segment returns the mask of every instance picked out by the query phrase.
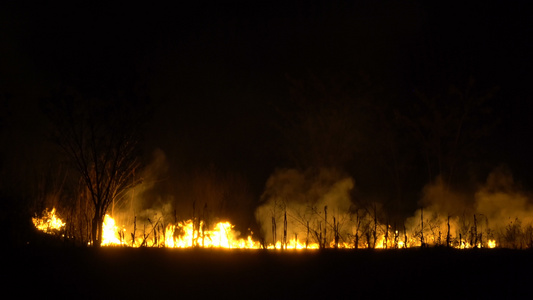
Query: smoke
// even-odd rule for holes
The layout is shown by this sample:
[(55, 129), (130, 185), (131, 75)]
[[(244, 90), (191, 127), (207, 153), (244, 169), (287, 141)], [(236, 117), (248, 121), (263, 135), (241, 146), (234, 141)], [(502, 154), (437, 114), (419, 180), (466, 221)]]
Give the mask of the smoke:
[(153, 152), (151, 160), (136, 177), (142, 180), (142, 183), (129, 190), (119, 208), (114, 211), (113, 216), (118, 224), (127, 224), (127, 230), (131, 232), (134, 220), (139, 224), (159, 223), (165, 225), (191, 219), (200, 219), (210, 225), (222, 221), (229, 221), (238, 228), (243, 230), (251, 226), (249, 219), (253, 219), (252, 212), (253, 197), (247, 186), (246, 179), (238, 174), (222, 172), (212, 167), (205, 169), (200, 169), (190, 172), (182, 172), (177, 178), (168, 176), (169, 166), (165, 153), (161, 149), (157, 149)]
[(419, 225), (422, 215), (426, 220), (445, 219), (449, 217), (454, 218), (459, 215), (470, 214), (473, 212), (473, 204), (472, 198), (467, 195), (457, 191), (443, 181), (442, 177), (438, 176), (435, 181), (425, 186), (422, 191), (422, 195), (419, 203), (422, 208), (415, 211), (414, 215), (406, 220), (406, 227), (413, 229)]
[(533, 223), (533, 204), (530, 197), (519, 185), (514, 182), (513, 175), (507, 167), (503, 166), (494, 170), (488, 177), (485, 185), (476, 192), (475, 197), (476, 213), (485, 215), (490, 223), (491, 227), (501, 230), (517, 220), (525, 225)]
[(171, 198), (164, 198), (164, 194), (161, 193), (159, 184), (165, 177), (168, 170), (168, 164), (165, 153), (160, 149), (155, 149), (152, 154), (152, 160), (138, 174), (134, 174), (133, 180), (139, 180), (142, 182), (135, 186), (128, 191), (120, 202), (112, 211), (112, 215), (118, 224), (130, 224), (127, 226), (133, 226), (134, 220), (138, 222), (165, 222), (167, 223), (173, 219), (173, 207)]
[(293, 238), (298, 237), (301, 241), (306, 239), (310, 242), (318, 242), (319, 238), (323, 232), (332, 234), (335, 225), (340, 229), (347, 220), (352, 206), (351, 193), (354, 187), (354, 182), (352, 178), (334, 169), (324, 169), (302, 171), (294, 169), (279, 169), (267, 180), (265, 190), (261, 198), (261, 204), (255, 211), (256, 220), (260, 224), (262, 236), (268, 244), (284, 238)]
[(458, 192), (444, 182), (440, 176), (434, 182), (425, 186), (422, 193), (422, 197), (419, 203), (423, 206), (426, 211), (437, 213), (444, 215), (456, 215), (460, 213), (467, 213), (472, 211), (473, 205), (471, 198), (466, 194)]
[(459, 192), (449, 185), (439, 176), (433, 182), (426, 185), (422, 190), (422, 194), (419, 203), (421, 208), (415, 211), (415, 213), (405, 221), (405, 231), (412, 239), (411, 243), (415, 243), (444, 244), (449, 236), (462, 236), (466, 234), (470, 228), (470, 218), (474, 213), (474, 208), (473, 197), (463, 192)]
[[(400, 247), (399, 241), (405, 241), (405, 246), (416, 246), (422, 243), (437, 245), (449, 245), (459, 247), (486, 244), (488, 240), (496, 240), (499, 246), (510, 247), (533, 247), (533, 204), (530, 197), (514, 180), (511, 172), (506, 167), (498, 167), (491, 172), (484, 183), (472, 192), (460, 191), (449, 185), (440, 176), (423, 188), (419, 202), (420, 208), (410, 217), (405, 220), (403, 229), (387, 223), (386, 213), (379, 202), (355, 203), (353, 197), (355, 185), (352, 177), (336, 169), (326, 168), (301, 170), (295, 169), (278, 169), (268, 179), (259, 205), (255, 210), (254, 216), (260, 228), (259, 236), (265, 244), (288, 243), (293, 239), (311, 244), (316, 243), (328, 247), (342, 243), (364, 247)], [(188, 204), (195, 203), (192, 207), (182, 209), (188, 216), (214, 221), (229, 220), (233, 222), (246, 213), (250, 196), (245, 187), (247, 183), (240, 178), (210, 169), (196, 173), (186, 182)], [(144, 182), (130, 191), (128, 204), (114, 213), (118, 224), (132, 224), (135, 215), (138, 231), (141, 226), (165, 225), (176, 221), (176, 201), (158, 188), (158, 184), (167, 172), (168, 166), (164, 152), (156, 149), (151, 162), (140, 174)], [(247, 220), (238, 228), (246, 228)], [(130, 225), (127, 232), (133, 231)]]
[(501, 166), (494, 169), (487, 177), (486, 182), (479, 186), (475, 192), (471, 193), (459, 192), (444, 182), (440, 177), (423, 188), (420, 204), (422, 208), (417, 210), (405, 223), (407, 232), (421, 242), (443, 244), (448, 237), (451, 243), (457, 245), (468, 243), (472, 245), (480, 243), (489, 239), (497, 239), (499, 246), (514, 247), (521, 247), (530, 242), (533, 235), (531, 227), (533, 223), (533, 205), (530, 197), (519, 185), (515, 183), (511, 172), (506, 166)]

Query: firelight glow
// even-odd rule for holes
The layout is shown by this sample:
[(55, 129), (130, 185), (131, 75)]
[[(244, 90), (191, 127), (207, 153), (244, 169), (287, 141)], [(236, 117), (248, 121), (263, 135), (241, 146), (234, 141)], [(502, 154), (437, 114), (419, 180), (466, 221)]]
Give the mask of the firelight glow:
[[(147, 247), (188, 248), (212, 248), (235, 249), (268, 249), (272, 250), (281, 249), (293, 250), (314, 249), (320, 249), (320, 243), (310, 242), (308, 237), (303, 240), (296, 237), (283, 241), (279, 240), (274, 244), (262, 244), (249, 235), (245, 238), (240, 238), (238, 232), (234, 230), (234, 225), (227, 221), (215, 223), (210, 230), (203, 221), (188, 220), (168, 225), (164, 228), (156, 225), (147, 232), (137, 236), (130, 234), (134, 240), (125, 241), (126, 229), (117, 227), (114, 218), (106, 214), (103, 224), (103, 235), (102, 246)], [(399, 231), (389, 231), (376, 236), (375, 249), (385, 249), (421, 247), (419, 237), (403, 235), (401, 240)], [(52, 234), (59, 232), (66, 225), (56, 214), (55, 207), (51, 211), (45, 210), (42, 218), (33, 218), (33, 223), (38, 230)], [(330, 241), (322, 247), (329, 248), (340, 248), (344, 249), (365, 248), (372, 247), (367, 242), (357, 246), (353, 243), (336, 240)], [(483, 243), (477, 243), (476, 248), (496, 248), (496, 240), (490, 239)], [(450, 245), (454, 248), (461, 249), (475, 248), (468, 242), (463, 240), (458, 243)], [(431, 245), (436, 245), (437, 243), (428, 239)]]
[(46, 233), (52, 234), (54, 231), (58, 231), (64, 228), (65, 224), (56, 214), (56, 210), (54, 206), (50, 212), (47, 208), (43, 213), (43, 216), (40, 218), (36, 217), (32, 218), (32, 222), (37, 229)]

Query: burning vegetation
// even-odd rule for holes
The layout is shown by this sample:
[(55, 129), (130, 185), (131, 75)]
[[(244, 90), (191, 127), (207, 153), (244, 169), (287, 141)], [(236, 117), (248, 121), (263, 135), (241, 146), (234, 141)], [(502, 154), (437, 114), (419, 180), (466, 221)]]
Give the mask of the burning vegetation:
[[(243, 178), (211, 171), (194, 175), (180, 187), (184, 192), (174, 188), (167, 194), (156, 184), (166, 171), (167, 165), (163, 151), (155, 151), (153, 163), (143, 168), (137, 154), (137, 135), (139, 130), (125, 124), (142, 118), (142, 114), (131, 112), (120, 120), (115, 117), (122, 114), (121, 105), (111, 105), (104, 101), (97, 105), (81, 95), (73, 94), (81, 99), (78, 108), (74, 110), (67, 97), (50, 102), (51, 119), (57, 124), (57, 138), (81, 177), (68, 196), (64, 221), (55, 216), (55, 210), (45, 211), (42, 218), (34, 218), (34, 224), (39, 230), (60, 235), (81, 245), (143, 247), (189, 248), (309, 249), (342, 248), (398, 249), (415, 247), (438, 246), (463, 249), (499, 247), (521, 249), (533, 247), (533, 206), (528, 195), (515, 183), (510, 172), (501, 168), (492, 172), (486, 181), (472, 193), (459, 192), (452, 185), (448, 176), (429, 174), (430, 182), (423, 189), (415, 213), (399, 211), (402, 206), (415, 202), (399, 188), (381, 199), (367, 199), (356, 192), (356, 182), (352, 176), (339, 170), (351, 155), (334, 152), (345, 148), (337, 146), (349, 144), (356, 137), (344, 136), (343, 126), (318, 130), (313, 124), (334, 124), (339, 115), (333, 112), (330, 120), (322, 120), (322, 105), (312, 115), (297, 122), (294, 136), (314, 136), (321, 132), (319, 141), (326, 141), (337, 132), (339, 136), (324, 144), (316, 141), (308, 147), (319, 151), (300, 164), (310, 168), (278, 169), (268, 178), (258, 204), (254, 203)], [(234, 222), (245, 212), (251, 214), (254, 209), (255, 225), (237, 227)], [(192, 216), (184, 203), (178, 199), (185, 199), (192, 204)], [(342, 106), (334, 108), (334, 112), (346, 111)], [(241, 234), (240, 230), (248, 227), (247, 234)], [(439, 169), (438, 174), (452, 174)], [(336, 163), (338, 157), (346, 157)], [(396, 181), (400, 187), (400, 177)]]
[[(278, 230), (274, 219), (271, 230), (282, 236), (270, 243), (254, 238), (252, 234), (243, 239), (230, 222), (219, 222), (209, 229), (203, 220), (188, 220), (165, 225), (160, 221), (155, 223), (149, 222), (149, 226), (143, 225), (142, 231), (136, 228), (130, 233), (123, 227), (117, 227), (112, 216), (106, 215), (104, 220), (102, 246), (150, 247), (187, 248), (268, 249), (304, 249), (337, 248), (355, 249), (359, 248), (392, 249), (428, 246), (445, 246), (462, 249), (473, 248), (494, 248), (498, 246), (517, 248), (531, 248), (531, 224), (524, 228), (519, 221), (511, 222), (503, 232), (497, 232), (476, 223), (477, 217), (473, 215), (473, 223), (469, 223), (463, 218), (440, 220), (438, 218), (422, 219), (416, 227), (401, 231), (393, 229), (390, 225), (377, 223), (369, 213), (356, 216), (357, 220), (339, 221), (333, 216), (327, 223), (327, 206), (325, 208), (322, 221), (315, 220), (308, 228), (302, 225), (291, 230), (284, 215), (283, 230)], [(33, 218), (33, 222), (38, 230), (55, 235), (64, 235), (65, 223), (54, 214), (54, 210), (40, 218)], [(297, 228), (304, 228), (299, 232)]]
[(65, 224), (56, 214), (56, 209), (52, 207), (52, 210), (45, 209), (41, 217), (32, 217), (32, 221), (35, 227), (39, 230), (49, 234), (58, 234), (65, 228)]
[[(155, 218), (138, 218), (134, 216), (120, 216), (121, 220), (131, 219), (130, 227), (124, 222), (119, 227), (114, 218), (107, 214), (104, 219), (102, 246), (189, 248), (266, 249), (313, 249), (332, 248), (355, 249), (361, 248), (384, 249), (399, 249), (417, 247), (440, 246), (460, 249), (477, 248), (503, 248), (524, 249), (533, 247), (533, 221), (528, 198), (522, 193), (512, 188), (512, 179), (498, 171), (490, 175), (486, 185), (477, 192), (472, 205), (465, 205), (463, 201), (454, 202), (459, 196), (450, 191), (445, 192), (441, 181), (426, 187), (422, 201), (426, 206), (418, 210), (401, 224), (387, 222), (382, 209), (376, 202), (368, 206), (356, 205), (349, 195), (355, 183), (351, 178), (329, 170), (324, 170), (317, 174), (302, 173), (295, 170), (284, 170), (271, 177), (267, 183), (262, 203), (256, 210), (256, 219), (261, 226), (259, 234), (255, 235), (250, 231), (244, 237), (230, 221), (212, 221), (199, 215), (184, 221), (168, 222), (169, 216), (159, 212), (153, 213)], [(32, 218), (36, 228), (48, 233), (74, 238), (75, 232), (67, 230), (69, 226), (57, 216), (55, 208), (50, 211), (45, 210), (41, 218)]]

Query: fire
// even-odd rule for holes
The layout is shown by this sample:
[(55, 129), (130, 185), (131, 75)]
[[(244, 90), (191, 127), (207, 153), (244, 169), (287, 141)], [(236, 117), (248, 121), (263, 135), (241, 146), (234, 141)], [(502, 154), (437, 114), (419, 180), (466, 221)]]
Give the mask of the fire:
[(37, 229), (42, 231), (46, 233), (52, 234), (59, 231), (64, 228), (65, 224), (57, 215), (56, 217), (56, 211), (55, 206), (50, 212), (46, 208), (41, 218), (36, 217), (32, 219), (34, 225)]
[[(108, 215), (105, 216), (102, 246), (110, 246), (131, 245), (135, 247), (147, 246), (154, 247), (181, 248), (191, 248), (195, 247), (208, 248), (249, 249), (258, 249), (262, 247), (259, 242), (253, 240), (251, 234), (245, 239), (239, 237), (239, 233), (234, 230), (234, 226), (229, 222), (219, 222), (214, 225), (212, 229), (208, 229), (206, 225), (203, 221), (197, 222), (190, 220), (183, 221), (176, 224), (168, 224), (163, 230), (159, 230), (157, 225), (147, 234), (146, 232), (139, 236), (131, 243), (127, 243), (123, 241), (121, 232), (115, 224), (115, 220)], [(122, 232), (126, 231), (122, 228)]]
[[(133, 247), (149, 246), (154, 247), (181, 248), (195, 248), (193, 247), (208, 248), (241, 249), (260, 249), (264, 247), (260, 242), (254, 240), (251, 234), (244, 238), (240, 238), (238, 232), (234, 230), (234, 225), (227, 221), (218, 222), (209, 230), (204, 221), (195, 222), (191, 219), (168, 225), (161, 232), (162, 238), (155, 236), (156, 229), (151, 231), (152, 237), (148, 236), (137, 237), (133, 243), (125, 243), (121, 237), (121, 231), (115, 224), (115, 220), (106, 214), (103, 227), (103, 239), (102, 246), (120, 246), (133, 245)], [(268, 249), (319, 249), (318, 243), (309, 243), (293, 238), (283, 245), (280, 240), (274, 245), (270, 244), (265, 246)], [(345, 245), (340, 248), (348, 247)], [(126, 231), (122, 228), (122, 232)]]
[[(463, 236), (445, 235), (440, 232), (437, 236), (426, 233), (422, 236), (419, 228), (410, 232), (406, 231), (402, 232), (386, 227), (379, 234), (352, 236), (352, 239), (340, 237), (336, 234), (330, 234), (328, 241), (321, 236), (320, 243), (312, 240), (309, 235), (294, 233), (293, 238), (284, 237), (282, 241), (278, 240), (274, 243), (266, 244), (260, 242), (253, 238), (252, 232), (244, 238), (240, 237), (240, 233), (234, 229), (234, 225), (227, 221), (215, 223), (210, 227), (204, 221), (191, 219), (164, 226), (162, 222), (158, 221), (154, 224), (150, 221), (151, 226), (126, 234), (126, 227), (119, 228), (116, 224), (115, 219), (109, 215), (105, 215), (102, 228), (102, 246), (156, 247), (177, 248), (209, 248), (242, 249), (300, 250), (305, 249), (334, 248), (352, 249), (359, 248), (390, 249), (398, 249), (436, 245), (445, 245), (459, 249), (482, 248), (496, 248), (496, 239), (481, 239), (477, 240), (467, 239)], [(45, 210), (41, 218), (32, 218), (34, 224), (37, 229), (50, 234), (56, 233), (64, 228), (65, 224), (56, 214), (56, 210), (54, 207), (51, 211)], [(299, 239), (298, 236), (305, 236), (304, 240)], [(124, 238), (128, 236), (129, 242)], [(335, 239), (330, 235), (336, 235)]]
[(121, 240), (117, 226), (115, 224), (115, 220), (107, 214), (106, 214), (104, 218), (104, 220), (102, 228), (102, 246), (113, 245), (123, 245), (124, 242)]
[(186, 221), (180, 222), (176, 225), (168, 225), (165, 230), (165, 246), (171, 248), (188, 248), (192, 247), (213, 248), (220, 248), (235, 249), (239, 248), (256, 249), (261, 247), (259, 243), (253, 240), (251, 236), (249, 236), (245, 239), (237, 237), (240, 235), (234, 230), (234, 226), (229, 222), (217, 222), (212, 229), (208, 229), (206, 225), (203, 221), (197, 222), (199, 226), (195, 226), (195, 222), (191, 219)]

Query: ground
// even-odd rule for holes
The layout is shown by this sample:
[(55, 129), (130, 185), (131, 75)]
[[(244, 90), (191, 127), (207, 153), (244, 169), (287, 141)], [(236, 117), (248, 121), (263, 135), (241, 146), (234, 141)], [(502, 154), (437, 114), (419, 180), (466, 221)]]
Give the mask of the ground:
[(533, 294), (531, 285), (533, 260), (533, 252), (524, 250), (490, 249), (456, 250), (440, 248), (377, 251), (363, 250), (338, 250), (297, 252), (289, 251), (231, 251), (192, 249), (187, 250), (169, 249), (95, 248), (39, 247), (27, 246), (3, 257), (7, 264), (12, 266), (4, 270), (4, 283), (9, 290), (17, 289), (21, 296), (56, 296), (60, 298), (91, 299), (204, 298), (300, 299), (309, 298), (385, 298), (406, 296), (410, 298), (522, 298)]

